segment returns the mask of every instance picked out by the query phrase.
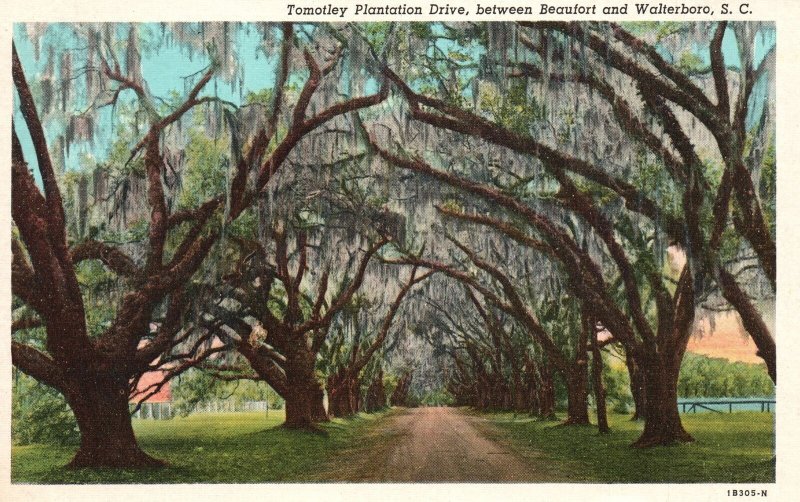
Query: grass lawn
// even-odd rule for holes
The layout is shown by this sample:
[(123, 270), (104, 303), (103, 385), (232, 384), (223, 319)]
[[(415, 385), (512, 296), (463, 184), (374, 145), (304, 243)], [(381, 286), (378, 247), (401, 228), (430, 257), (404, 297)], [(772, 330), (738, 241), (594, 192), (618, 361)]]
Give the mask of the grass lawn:
[(706, 413), (682, 415), (684, 427), (694, 436), (697, 442), (682, 445), (644, 449), (636, 449), (628, 447), (640, 434), (643, 424), (629, 421), (629, 415), (610, 415), (609, 420), (612, 431), (607, 435), (599, 435), (595, 426), (559, 426), (557, 422), (536, 420), (526, 416), (501, 413), (479, 414), (495, 426), (485, 428), (490, 436), (508, 445), (534, 462), (544, 462), (571, 473), (576, 481), (636, 483), (649, 482), (774, 482), (774, 413), (738, 412), (731, 414)]
[(141, 446), (147, 453), (170, 463), (168, 468), (142, 471), (85, 470), (71, 471), (63, 468), (75, 452), (75, 447), (61, 447), (46, 445), (12, 446), (11, 477), (13, 483), (198, 483), (235, 483), (281, 481), (321, 481), (316, 475), (326, 470), (336, 454), (357, 444), (363, 445), (369, 431), (386, 413), (362, 414), (350, 419), (336, 419), (322, 427), (328, 435), (309, 432), (289, 431), (278, 427), (283, 421), (283, 412), (270, 410), (268, 418), (263, 412), (200, 414), (169, 420), (134, 420), (134, 427)]

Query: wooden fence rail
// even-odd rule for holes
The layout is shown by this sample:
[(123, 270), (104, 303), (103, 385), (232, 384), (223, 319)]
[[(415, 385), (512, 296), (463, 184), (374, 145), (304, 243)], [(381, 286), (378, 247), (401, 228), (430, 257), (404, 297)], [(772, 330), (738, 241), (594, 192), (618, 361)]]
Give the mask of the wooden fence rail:
[(771, 412), (776, 402), (775, 400), (755, 399), (753, 400), (723, 400), (705, 401), (701, 400), (695, 401), (683, 401), (678, 403), (682, 413), (689, 413), (687, 412), (697, 413), (698, 409), (703, 409), (717, 413), (723, 413), (723, 411), (711, 407), (715, 406), (728, 407), (728, 412), (731, 413), (734, 411), (734, 407), (740, 405), (760, 405), (760, 412)]

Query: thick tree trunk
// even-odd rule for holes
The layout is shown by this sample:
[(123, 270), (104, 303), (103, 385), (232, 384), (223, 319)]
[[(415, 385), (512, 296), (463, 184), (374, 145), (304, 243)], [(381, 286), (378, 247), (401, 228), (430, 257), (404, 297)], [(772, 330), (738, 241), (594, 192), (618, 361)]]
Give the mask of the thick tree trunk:
[(647, 354), (644, 359), (645, 367), (645, 384), (647, 397), (646, 404), (646, 414), (644, 430), (641, 436), (632, 446), (641, 448), (694, 441), (693, 437), (683, 428), (678, 410), (677, 399), (677, 386), (681, 357), (671, 354)]
[(566, 419), (563, 423), (566, 425), (589, 425), (588, 406), (588, 397), (587, 374), (584, 360), (582, 364), (577, 364), (567, 377), (568, 404), (568, 414)]
[(541, 415), (541, 408), (539, 398), (539, 388), (535, 378), (532, 374), (528, 379), (528, 384), (526, 396), (527, 411), (533, 416), (537, 416)]
[(578, 339), (574, 359), (567, 371), (565, 377), (568, 394), (568, 413), (565, 425), (589, 425), (588, 404), (588, 352), (587, 345), (594, 334), (594, 324), (585, 305), (581, 310), (582, 327)]
[(298, 350), (287, 358), (286, 364), (287, 390), (285, 398), (286, 404), (286, 416), (284, 426), (288, 428), (313, 428), (314, 423), (328, 421), (328, 416), (324, 408), (324, 392), (314, 373), (315, 355), (311, 350)]
[(307, 428), (313, 428), (313, 424), (321, 422), (326, 422), (330, 420), (324, 406), (324, 391), (317, 381), (311, 382), (307, 381), (294, 384), (290, 384), (286, 397), (285, 396), (286, 415), (284, 426), (288, 428), (300, 429)]
[(491, 388), (487, 377), (479, 379), (478, 389), (479, 387), (479, 408), (482, 410), (488, 410), (491, 406)]
[(347, 372), (341, 372), (333, 375), (328, 378), (328, 399), (329, 415), (336, 417), (345, 417), (357, 413), (358, 409), (358, 382)]
[(76, 418), (81, 436), (80, 447), (67, 467), (74, 468), (143, 468), (164, 466), (163, 462), (148, 455), (139, 448), (132, 427), (128, 403), (128, 393), (127, 382), (115, 383), (106, 377), (93, 375), (83, 375), (64, 392)]
[(541, 374), (541, 384), (538, 389), (539, 412), (541, 417), (545, 419), (555, 419), (555, 389), (553, 380), (552, 371), (549, 367), (543, 367)]
[(316, 423), (329, 422), (330, 418), (328, 411), (325, 409), (324, 402), (325, 394), (321, 384), (315, 379), (311, 388), (311, 407), (312, 421)]
[(413, 376), (413, 372), (404, 373), (398, 381), (397, 385), (390, 398), (390, 404), (393, 406), (407, 406), (408, 404), (409, 391)]
[(337, 372), (328, 377), (326, 386), (328, 395), (328, 410), (330, 415), (334, 417), (342, 417), (346, 412), (347, 404), (345, 388), (343, 384), (341, 375)]
[(386, 398), (385, 389), (383, 383), (383, 372), (379, 371), (368, 388), (364, 406), (364, 410), (369, 413), (377, 412), (386, 407)]
[(761, 314), (753, 303), (739, 286), (733, 276), (724, 269), (719, 269), (719, 277), (724, 297), (732, 304), (739, 314), (743, 325), (754, 341), (758, 350), (756, 355), (762, 358), (766, 364), (769, 376), (776, 384), (776, 344)]
[(489, 405), (491, 409), (498, 410), (507, 409), (508, 399), (508, 391), (501, 374), (497, 373), (492, 373), (490, 377), (491, 384), (489, 392)]
[(285, 399), (285, 419), (284, 426), (288, 428), (297, 428), (295, 429), (310, 428), (313, 426), (312, 409), (311, 397), (308, 393), (308, 389), (304, 386), (291, 385), (289, 390)]

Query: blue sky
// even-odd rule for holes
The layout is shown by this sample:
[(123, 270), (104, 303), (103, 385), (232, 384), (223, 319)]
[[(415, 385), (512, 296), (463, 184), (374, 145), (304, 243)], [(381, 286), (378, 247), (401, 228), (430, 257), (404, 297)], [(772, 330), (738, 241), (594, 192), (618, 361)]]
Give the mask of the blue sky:
[[(184, 78), (206, 69), (210, 61), (207, 53), (178, 43), (161, 43), (165, 35), (160, 24), (139, 24), (137, 28), (142, 44), (142, 74), (150, 92), (155, 97), (166, 98), (172, 93), (185, 94), (186, 82), (193, 82)], [(273, 54), (267, 54), (263, 48), (261, 31), (252, 25), (244, 25), (235, 31), (232, 48), (239, 72), (230, 81), (219, 75), (206, 85), (201, 95), (212, 95), (239, 105), (248, 92), (269, 88), (273, 85), (277, 59)], [(38, 59), (34, 44), (27, 35), (25, 24), (16, 24), (14, 28), (14, 41), (28, 81), (32, 88), (45, 72), (48, 63), (50, 46), (53, 50), (57, 83), (62, 54), (69, 50), (72, 56), (73, 76), (86, 64), (86, 41), (76, 35), (72, 25), (58, 23), (49, 25), (41, 40)], [(68, 169), (76, 169), (87, 154), (102, 162), (108, 153), (107, 148), (115, 136), (115, 127), (119, 124), (111, 106), (99, 109), (96, 118), (94, 142), (78, 142), (71, 147), (65, 162)], [(34, 151), (22, 117), (16, 105), (18, 99), (15, 92), (14, 126), (22, 143), (26, 159), (32, 167), (36, 166)], [(68, 106), (67, 115), (81, 113), (89, 106), (85, 94), (85, 77), (79, 77), (74, 87), (75, 99)], [(46, 133), (51, 143), (64, 132), (66, 125), (64, 120), (45, 120)], [(120, 40), (126, 40), (129, 24), (117, 24), (116, 33)], [(130, 103), (136, 98), (131, 90), (120, 94), (119, 103)], [(124, 49), (116, 52), (124, 66)], [(150, 46), (158, 46), (155, 51)], [(34, 169), (38, 179), (38, 169)]]
[[(172, 93), (185, 94), (187, 83), (192, 84), (186, 77), (201, 71), (209, 65), (207, 52), (176, 42), (168, 43), (169, 32), (156, 22), (136, 25), (138, 35), (142, 41), (142, 74), (153, 96), (165, 98)], [(254, 24), (236, 25), (231, 49), (235, 57), (237, 71), (232, 80), (226, 80), (226, 75), (216, 77), (204, 88), (203, 95), (212, 95), (239, 105), (248, 92), (255, 92), (273, 85), (277, 61), (276, 54), (265, 52), (262, 29)], [(38, 58), (34, 44), (26, 34), (26, 24), (15, 24), (14, 29), (14, 41), (28, 80), (33, 87), (45, 71), (51, 47), (54, 54), (56, 82), (58, 78), (61, 56), (67, 50), (72, 56), (73, 75), (86, 64), (85, 38), (77, 36), (73, 25), (56, 23), (49, 25), (39, 43), (40, 48)], [(118, 123), (112, 107), (106, 107), (97, 112), (94, 142), (77, 142), (72, 146), (66, 159), (67, 169), (76, 169), (87, 155), (99, 162), (106, 157)], [(28, 161), (38, 176), (33, 149), (22, 118), (15, 105), (14, 122)], [(67, 115), (83, 112), (90, 104), (86, 101), (84, 77), (80, 76), (74, 86), (76, 99), (68, 105)], [(723, 40), (723, 51), (728, 66), (740, 66), (739, 55), (733, 30), (728, 29)], [(757, 65), (775, 42), (775, 32), (772, 30), (757, 37), (754, 58)], [(65, 131), (65, 120), (46, 120), (47, 137), (51, 143)], [(122, 50), (116, 51), (124, 65), (124, 45), (130, 25), (122, 23), (115, 25), (116, 35), (122, 44)], [(763, 99), (754, 99), (751, 115), (758, 117), (763, 106)], [(697, 55), (707, 63), (709, 58), (707, 47), (697, 47)], [(125, 91), (120, 97), (120, 102), (131, 102), (135, 99), (132, 91)], [(446, 52), (451, 48), (447, 40), (439, 40), (438, 44)], [(273, 37), (280, 37), (278, 27), (272, 25)], [(200, 32), (200, 26), (194, 23), (187, 28)], [(757, 89), (755, 94), (763, 96), (764, 89)]]

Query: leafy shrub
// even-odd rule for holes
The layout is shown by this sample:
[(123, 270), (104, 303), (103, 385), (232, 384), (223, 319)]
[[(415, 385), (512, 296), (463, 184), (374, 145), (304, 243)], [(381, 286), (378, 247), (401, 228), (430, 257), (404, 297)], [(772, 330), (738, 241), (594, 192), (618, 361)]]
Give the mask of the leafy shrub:
[(71, 445), (78, 443), (80, 436), (75, 418), (61, 394), (55, 390), (40, 383), (15, 369), (12, 397), (12, 442), (19, 445), (36, 444)]
[(195, 406), (216, 401), (232, 401), (238, 405), (248, 401), (268, 401), (270, 409), (282, 409), (284, 401), (275, 391), (264, 382), (256, 382), (247, 380), (235, 381), (223, 381), (201, 371), (190, 370), (171, 382), (172, 387), (173, 404), (180, 415), (185, 416), (191, 413)]

